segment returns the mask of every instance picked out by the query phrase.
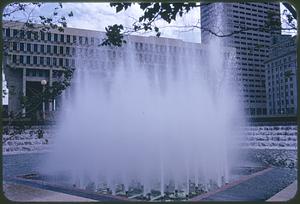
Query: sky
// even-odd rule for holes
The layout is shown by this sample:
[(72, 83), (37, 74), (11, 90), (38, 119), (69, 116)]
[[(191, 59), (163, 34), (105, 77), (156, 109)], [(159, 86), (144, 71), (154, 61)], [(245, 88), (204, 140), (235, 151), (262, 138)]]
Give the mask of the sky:
[[(73, 17), (67, 19), (68, 27), (102, 31), (105, 31), (105, 27), (109, 25), (118, 24), (122, 24), (126, 27), (132, 27), (133, 21), (134, 23), (141, 14), (142, 16), (142, 11), (137, 4), (132, 6), (124, 12), (115, 13), (115, 8), (110, 7), (109, 3), (63, 3), (63, 9), (61, 14), (66, 14), (72, 11), (74, 15)], [(185, 32), (181, 29), (175, 28), (171, 26), (196, 25), (200, 18), (200, 8), (196, 8), (189, 12), (188, 14), (181, 18), (176, 19), (176, 22), (174, 22), (169, 25), (168, 23), (161, 21), (156, 22), (156, 25), (160, 27), (169, 26), (166, 28), (161, 28), (162, 37), (177, 38), (182, 39), (186, 41), (200, 43), (201, 41), (201, 33), (199, 29), (196, 29), (192, 31)], [(54, 9), (59, 4), (55, 3), (48, 3), (40, 7), (33, 9), (33, 12), (31, 12), (31, 7), (29, 10), (33, 16), (45, 15), (46, 16), (54, 11)], [(14, 16), (16, 20), (22, 19), (26, 19), (28, 15), (24, 15), (24, 11), (23, 13), (15, 14)], [(145, 35), (151, 35), (151, 33), (139, 33)]]

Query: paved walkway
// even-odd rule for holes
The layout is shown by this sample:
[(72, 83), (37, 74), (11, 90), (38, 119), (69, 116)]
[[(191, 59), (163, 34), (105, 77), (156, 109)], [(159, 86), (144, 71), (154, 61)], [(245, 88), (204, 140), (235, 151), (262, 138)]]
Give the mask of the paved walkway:
[(290, 185), (284, 189), (273, 196), (270, 199), (266, 200), (270, 202), (283, 201), (287, 201), (294, 198), (297, 192), (297, 180), (295, 181)]
[(297, 178), (297, 171), (293, 169), (281, 168), (272, 168), (254, 176), (241, 182), (237, 182), (236, 185), (233, 185), (220, 191), (213, 192), (196, 197), (191, 200), (198, 201), (202, 200), (209, 201), (265, 201), (274, 195), (294, 182)]
[(12, 201), (23, 202), (29, 201), (40, 202), (46, 201), (59, 202), (92, 202), (97, 200), (90, 199), (81, 197), (62, 193), (38, 188), (36, 188), (29, 186), (20, 184), (8, 183), (4, 183), (3, 185), (3, 189), (5, 197)]

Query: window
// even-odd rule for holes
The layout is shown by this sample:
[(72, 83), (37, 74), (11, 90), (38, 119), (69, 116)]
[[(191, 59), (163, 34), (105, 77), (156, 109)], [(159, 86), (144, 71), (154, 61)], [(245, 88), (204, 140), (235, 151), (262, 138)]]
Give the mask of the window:
[(256, 112), (257, 110), (257, 115), (261, 115), (262, 110), (260, 109), (262, 108), (257, 108)]
[(57, 58), (53, 58), (53, 65), (56, 66), (57, 66)]
[(36, 44), (33, 45), (34, 52), (38, 52), (38, 45)]
[(45, 53), (45, 49), (44, 45), (40, 45), (40, 51), (41, 53)]
[(41, 31), (41, 40), (45, 40), (45, 33)]
[(54, 34), (54, 42), (58, 42), (58, 34)]
[(64, 47), (60, 46), (60, 54), (63, 54), (63, 48)]
[(67, 43), (70, 43), (70, 35), (67, 35)]
[(54, 45), (54, 54), (58, 54), (58, 51), (57, 46)]
[(27, 56), (26, 58), (26, 62), (27, 64), (31, 64), (30, 56)]
[(31, 31), (27, 31), (27, 39), (31, 39)]
[(27, 52), (31, 52), (31, 44), (27, 43)]
[(44, 57), (40, 57), (40, 65), (44, 65)]
[(47, 65), (50, 65), (50, 57), (47, 57), (46, 60)]
[(16, 55), (13, 55), (12, 58), (12, 62), (15, 63), (17, 62), (17, 58)]
[(69, 59), (65, 59), (65, 64), (67, 68), (69, 65)]
[(73, 46), (72, 51), (72, 55), (75, 55), (76, 54), (76, 50)]
[(18, 37), (18, 32), (19, 34), (18, 30), (14, 29), (13, 30), (13, 37)]
[(32, 70), (32, 76), (36, 76), (36, 70)]
[(13, 50), (15, 50), (16, 52), (17, 48), (17, 42), (13, 42)]
[(76, 39), (77, 40), (75, 35), (74, 37), (73, 35), (73, 42), (76, 43)]
[(62, 33), (60, 36), (60, 42), (64, 42), (64, 35)]
[(24, 39), (25, 35), (25, 31), (23, 30), (21, 30), (20, 33), (20, 38), (23, 39)]
[(25, 50), (24, 47), (24, 43), (20, 43), (20, 51), (24, 51)]
[(10, 37), (10, 28), (7, 28), (6, 31), (6, 37)]
[(70, 53), (70, 47), (66, 47), (66, 54), (69, 55)]
[(24, 60), (24, 56), (21, 55), (20, 58), (20, 63), (24, 64), (25, 63)]
[(63, 58), (59, 58), (59, 66), (63, 66)]
[(52, 39), (51, 34), (52, 33), (48, 33), (47, 37), (49, 42), (50, 40), (51, 42), (51, 37)]
[(33, 56), (33, 64), (36, 65), (37, 63), (37, 56)]
[(47, 53), (51, 53), (51, 46), (49, 45), (47, 45)]
[(43, 76), (43, 72), (45, 71), (41, 70), (38, 70), (38, 74), (40, 78), (41, 77)]

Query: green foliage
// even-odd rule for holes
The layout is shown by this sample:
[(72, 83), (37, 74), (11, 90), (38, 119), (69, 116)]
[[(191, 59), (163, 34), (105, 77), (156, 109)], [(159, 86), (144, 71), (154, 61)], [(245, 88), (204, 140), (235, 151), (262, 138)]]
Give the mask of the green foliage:
[[(4, 8), (3, 17), (4, 20), (9, 20), (17, 21), (19, 20), (14, 18), (14, 15), (20, 13), (25, 16), (26, 21), (24, 23), (24, 29), (31, 30), (36, 29), (40, 29), (43, 31), (48, 31), (51, 29), (56, 29), (62, 32), (67, 25), (67, 20), (68, 18), (73, 16), (73, 12), (72, 11), (65, 16), (65, 15), (61, 13), (61, 12), (63, 8), (63, 4), (59, 2), (52, 12), (49, 12), (48, 15), (35, 16), (33, 11), (37, 8), (38, 8), (42, 7), (45, 3), (10, 3)], [(20, 21), (24, 21), (21, 18)], [(39, 25), (36, 24), (38, 23)]]
[(124, 35), (120, 32), (125, 29), (124, 28), (123, 25), (119, 25), (115, 24), (116, 25), (106, 27), (105, 29), (106, 31), (106, 36), (107, 38), (103, 40), (104, 41), (100, 44), (103, 46), (115, 46), (119, 47), (122, 46), (123, 43), (126, 43), (126, 40), (122, 39), (124, 38)]
[[(133, 32), (142, 31), (140, 30), (147, 31), (154, 31), (157, 37), (160, 37), (161, 33), (158, 27), (154, 25), (154, 22), (159, 19), (161, 19), (169, 23), (176, 20), (176, 18), (178, 15), (181, 17), (192, 9), (199, 6), (199, 4), (193, 3), (138, 3), (141, 10), (145, 13), (139, 17), (138, 21), (133, 24)], [(117, 46), (120, 47), (123, 43), (127, 42), (123, 40), (124, 36), (123, 26), (115, 24), (116, 25), (106, 27), (106, 37), (101, 45)], [(117, 13), (124, 11), (131, 7), (133, 3), (111, 3), (110, 6), (115, 8)]]
[[(19, 20), (24, 23), (19, 32), (14, 36), (14, 40), (23, 39), (26, 33), (33, 34), (34, 38), (37, 38), (39, 31), (43, 32), (47, 32), (51, 29), (54, 29), (63, 32), (67, 25), (67, 20), (74, 15), (72, 11), (65, 15), (61, 13), (63, 7), (63, 3), (57, 3), (56, 7), (45, 15), (37, 16), (34, 15), (34, 9), (42, 7), (45, 3), (9, 3), (4, 9), (3, 14), (3, 23), (10, 27), (15, 26), (15, 22)], [(21, 107), (26, 109), (26, 116), (31, 115), (39, 108), (43, 101), (51, 101), (62, 93), (70, 84), (73, 73), (73, 70), (65, 68), (62, 71), (62, 76), (59, 81), (53, 82), (52, 86), (47, 85), (42, 93), (36, 93), (33, 97), (22, 96), (20, 97)], [(8, 135), (8, 137), (2, 141), (4, 143), (17, 135), (25, 133), (25, 129), (29, 129), (39, 121), (36, 121), (32, 118), (24, 118), (22, 110), (8, 113), (8, 118), (4, 121), (5, 125), (3, 128), (3, 134)], [(5, 38), (3, 42), (3, 53), (6, 57), (9, 49), (9, 45), (10, 39)], [(38, 138), (42, 138), (44, 133), (40, 128), (30, 134), (36, 134)], [(10, 95), (18, 94), (13, 86), (8, 87)], [(25, 17), (24, 19), (13, 18), (19, 14)], [(7, 68), (12, 68), (7, 65)], [(3, 94), (8, 94), (3, 91)]]
[[(139, 17), (137, 21), (132, 24), (132, 30), (128, 29), (126, 30), (120, 29), (115, 31), (113, 34), (114, 37), (110, 37), (112, 33), (108, 33), (107, 38), (104, 39), (105, 44), (110, 45), (118, 44), (116, 46), (121, 46), (121, 39), (126, 34), (132, 33), (140, 31), (154, 31), (158, 38), (161, 34), (159, 27), (155, 26), (155, 21), (162, 20), (170, 24), (174, 21), (176, 21), (178, 17), (181, 17), (188, 13), (193, 9), (202, 6), (206, 6), (211, 3), (201, 3), (201, 4), (192, 2), (190, 3), (166, 3), (154, 2), (152, 3), (111, 3), (110, 6), (115, 8), (117, 13), (121, 12), (126, 10), (134, 4), (138, 4), (139, 8), (143, 11), (143, 14)], [(208, 32), (218, 37), (227, 37), (241, 33), (249, 31), (276, 32), (281, 31), (281, 21), (280, 17), (277, 12), (271, 11), (267, 11), (267, 20), (264, 25), (255, 27), (244, 26), (240, 25), (240, 30), (235, 30), (232, 32), (226, 33), (220, 32), (215, 32), (207, 28), (196, 25), (190, 26), (193, 28), (198, 28)], [(296, 30), (295, 18), (296, 17), (286, 11), (283, 14), (286, 18), (290, 28), (284, 30)], [(108, 26), (109, 29), (112, 26)]]

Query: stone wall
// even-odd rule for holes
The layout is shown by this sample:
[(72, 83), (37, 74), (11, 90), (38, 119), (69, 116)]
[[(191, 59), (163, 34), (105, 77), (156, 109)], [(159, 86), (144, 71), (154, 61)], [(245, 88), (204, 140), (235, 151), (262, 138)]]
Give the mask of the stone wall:
[(295, 125), (280, 126), (275, 125), (277, 126), (251, 126), (245, 127), (244, 131), (245, 135), (245, 140), (241, 142), (243, 147), (258, 149), (275, 149), (296, 150), (297, 148), (297, 126)]
[(245, 128), (245, 140), (241, 142), (242, 149), (246, 150), (247, 154), (247, 160), (255, 162), (260, 162), (264, 164), (285, 167), (293, 168), (297, 167), (297, 125), (287, 125), (283, 126), (277, 125), (275, 126), (253, 126)]
[[(18, 134), (4, 143), (3, 144), (3, 155), (12, 154), (28, 153), (39, 152), (45, 152), (50, 151), (53, 144), (54, 133), (53, 130), (52, 131), (50, 127), (44, 126), (46, 127), (34, 127), (31, 129), (27, 130), (26, 129), (24, 134)], [(38, 130), (42, 130), (44, 133), (42, 138), (39, 138), (36, 132)], [(3, 141), (5, 141), (9, 136), (10, 135), (3, 135)]]

